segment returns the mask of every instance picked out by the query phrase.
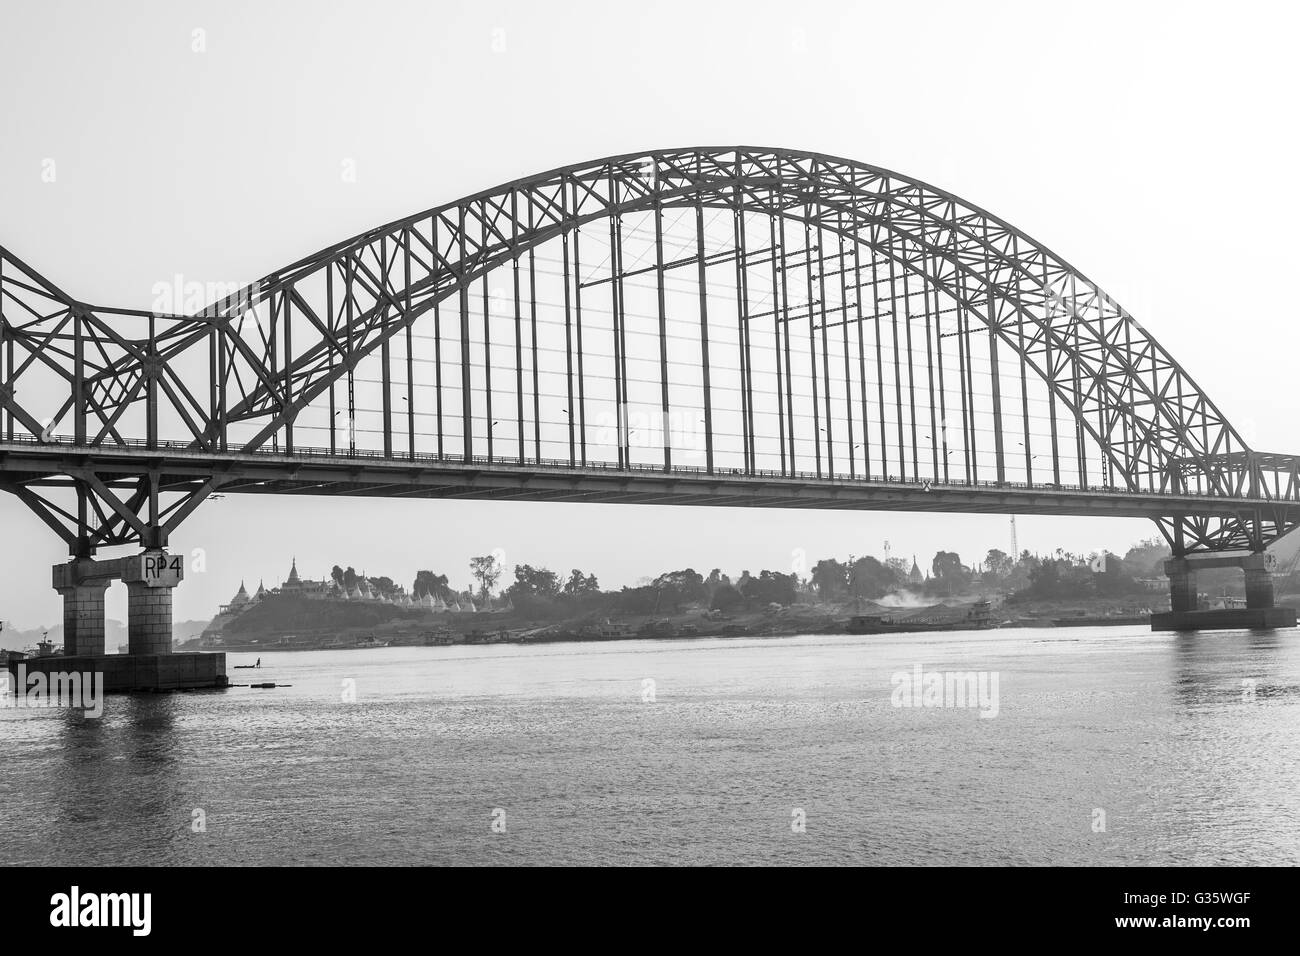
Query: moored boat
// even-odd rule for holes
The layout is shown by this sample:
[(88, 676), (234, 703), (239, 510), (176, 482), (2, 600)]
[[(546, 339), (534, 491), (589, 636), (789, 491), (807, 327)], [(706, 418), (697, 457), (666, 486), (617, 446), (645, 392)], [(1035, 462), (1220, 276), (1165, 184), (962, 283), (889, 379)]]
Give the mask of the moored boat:
[(997, 627), (992, 619), (990, 601), (980, 600), (971, 605), (964, 615), (960, 613), (960, 609), (949, 608), (943, 605), (919, 610), (909, 615), (854, 615), (846, 625), (846, 632), (856, 634), (919, 633), (941, 631), (979, 630)]

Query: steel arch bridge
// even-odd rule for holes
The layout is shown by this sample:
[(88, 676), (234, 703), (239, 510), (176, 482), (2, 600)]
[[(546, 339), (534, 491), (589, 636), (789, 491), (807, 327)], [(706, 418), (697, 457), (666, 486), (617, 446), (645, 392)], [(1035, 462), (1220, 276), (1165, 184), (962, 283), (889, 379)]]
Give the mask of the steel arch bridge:
[(938, 188), (888, 170), (815, 153), (750, 147), (704, 147), (627, 154), (548, 171), (418, 213), (334, 245), (194, 310), (102, 308), (78, 301), (0, 247), (0, 485), (20, 498), (81, 557), (124, 543), (161, 549), (183, 519), (213, 492), (374, 495), (928, 511), (1140, 516), (1153, 518), (1176, 553), (1259, 551), (1300, 524), (1300, 458), (1254, 451), (1170, 354), (1094, 282), (1007, 222)]

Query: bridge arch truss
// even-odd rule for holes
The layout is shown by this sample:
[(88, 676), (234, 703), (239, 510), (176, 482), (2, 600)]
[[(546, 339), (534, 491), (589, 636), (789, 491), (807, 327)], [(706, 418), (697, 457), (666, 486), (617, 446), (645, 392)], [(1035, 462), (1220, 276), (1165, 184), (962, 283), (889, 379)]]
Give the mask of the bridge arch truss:
[(860, 508), (1138, 514), (1155, 519), (1177, 553), (1261, 549), (1300, 522), (1300, 474), (1295, 457), (1254, 452), (1173, 357), (1092, 280), (1006, 222), (944, 191), (891, 171), (811, 152), (724, 146), (632, 153), (548, 171), (379, 227), (292, 264), (191, 314), (98, 308), (73, 299), (7, 251), (0, 250), (0, 480), (80, 550), (139, 540), (156, 544), (213, 491), (420, 494)]

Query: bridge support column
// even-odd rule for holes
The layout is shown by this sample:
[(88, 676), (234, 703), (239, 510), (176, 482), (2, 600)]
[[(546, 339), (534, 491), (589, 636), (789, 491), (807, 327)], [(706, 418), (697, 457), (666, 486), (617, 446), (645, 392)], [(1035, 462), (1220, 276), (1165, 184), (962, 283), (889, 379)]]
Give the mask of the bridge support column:
[(1266, 567), (1263, 554), (1253, 554), (1241, 562), (1245, 577), (1245, 588), (1246, 606), (1250, 609), (1274, 607), (1274, 590), (1271, 572)]
[(1171, 611), (1175, 613), (1184, 613), (1199, 610), (1199, 604), (1195, 566), (1185, 558), (1173, 558), (1165, 562), (1165, 572), (1169, 580)]
[(128, 587), (128, 653), (132, 655), (167, 654), (172, 653), (172, 589), (179, 584), (183, 576), (183, 560), (178, 556), (170, 556), (160, 550), (154, 550), (122, 560), (122, 579)]
[(106, 645), (104, 600), (106, 589), (118, 573), (118, 561), (99, 562), (89, 558), (75, 558), (67, 563), (53, 566), (52, 585), (63, 598), (64, 655), (103, 655)]
[(108, 582), (58, 589), (63, 598), (64, 650), (65, 655), (101, 655), (106, 652), (105, 595)]

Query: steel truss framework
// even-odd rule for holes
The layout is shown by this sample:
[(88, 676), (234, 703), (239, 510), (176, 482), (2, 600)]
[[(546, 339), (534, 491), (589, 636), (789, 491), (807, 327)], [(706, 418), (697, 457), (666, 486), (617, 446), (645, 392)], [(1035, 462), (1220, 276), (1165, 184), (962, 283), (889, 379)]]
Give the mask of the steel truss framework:
[[(1300, 458), (1254, 452), (1172, 357), (1123, 309), (1081, 273), (1004, 221), (924, 182), (861, 163), (798, 151), (725, 146), (628, 154), (546, 172), (390, 223), (301, 260), (192, 314), (94, 307), (71, 297), (0, 248), (0, 486), (21, 498), (79, 554), (130, 542), (157, 548), (213, 492), (411, 495), (840, 508), (1141, 515), (1154, 519), (1176, 552), (1259, 550), (1300, 524)], [(539, 263), (558, 244), (561, 257), (564, 361), (548, 359), (538, 337)], [(658, 365), (656, 404), (665, 424), (651, 461), (634, 445), (628, 413), (639, 380), (629, 367)], [(683, 403), (670, 385), (684, 368), (696, 377), (703, 446), (693, 464), (673, 443), (667, 422)], [(666, 291), (674, 274), (693, 274), (699, 297), (688, 318), (699, 325), (685, 356), (668, 327), (682, 318)], [(591, 394), (612, 382), (616, 413), (608, 460), (592, 452)], [(650, 281), (652, 349), (628, 346), (637, 320), (628, 303), (638, 281)], [(357, 443), (359, 393), (371, 384), (378, 396), (374, 447)], [(562, 381), (563, 418), (543, 416), (541, 377)], [(687, 223), (687, 245), (673, 250), (665, 235), (667, 218)], [(613, 347), (596, 376), (591, 342), (598, 331)], [(417, 412), (417, 389), (434, 389), (433, 411)], [(433, 369), (416, 368), (424, 341), (432, 341)], [(581, 249), (599, 241), (601, 264), (583, 263)], [(723, 390), (739, 394), (739, 408), (720, 405)], [(710, 297), (728, 284), (727, 312)]]

